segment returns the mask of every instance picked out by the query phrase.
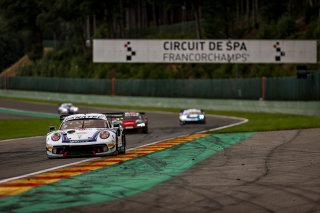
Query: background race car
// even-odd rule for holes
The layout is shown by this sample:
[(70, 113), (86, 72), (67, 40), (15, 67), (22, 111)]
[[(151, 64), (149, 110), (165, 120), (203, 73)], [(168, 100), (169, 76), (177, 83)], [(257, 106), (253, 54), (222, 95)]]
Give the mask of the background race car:
[(79, 113), (79, 108), (75, 106), (71, 103), (63, 103), (59, 105), (58, 109), (58, 113), (61, 114), (67, 114), (65, 115), (75, 114)]
[(126, 150), (126, 138), (122, 127), (113, 127), (110, 120), (107, 115), (98, 113), (90, 113), (88, 114), (81, 114), (71, 115), (64, 118), (58, 130), (53, 127), (50, 128), (50, 132), (47, 134), (46, 141), (46, 151), (48, 158), (60, 158), (72, 156), (80, 156), (85, 155), (98, 156), (124, 154)]
[(202, 111), (204, 110), (196, 109), (184, 109), (180, 111), (179, 118), (180, 125), (183, 125), (187, 123), (198, 123), (205, 124), (206, 122), (206, 117), (204, 112)]
[(148, 133), (148, 119), (145, 113), (143, 112), (125, 112), (124, 114), (124, 118), (122, 122), (122, 125), (123, 127), (126, 131), (131, 130), (135, 130), (139, 132), (146, 133)]

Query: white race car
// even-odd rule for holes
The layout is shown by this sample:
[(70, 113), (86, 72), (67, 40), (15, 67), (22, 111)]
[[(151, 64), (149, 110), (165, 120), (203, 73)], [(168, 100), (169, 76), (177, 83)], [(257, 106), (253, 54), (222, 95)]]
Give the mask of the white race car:
[(75, 106), (71, 103), (63, 103), (59, 105), (58, 109), (58, 113), (61, 114), (67, 114), (65, 115), (73, 114), (77, 114), (79, 112), (79, 108)]
[(79, 114), (66, 116), (63, 120), (58, 130), (53, 127), (50, 127), (50, 131), (46, 137), (46, 151), (48, 158), (61, 158), (71, 156), (80, 156), (85, 155), (98, 156), (111, 155), (124, 154), (126, 150), (126, 138), (121, 126), (114, 127), (111, 123), (110, 118), (117, 116), (123, 116), (123, 114), (105, 113), (106, 114), (94, 113), (88, 114)]
[(204, 110), (196, 109), (184, 109), (180, 111), (179, 118), (180, 125), (183, 125), (187, 123), (198, 123), (205, 124), (206, 122), (206, 117), (204, 112), (202, 111)]

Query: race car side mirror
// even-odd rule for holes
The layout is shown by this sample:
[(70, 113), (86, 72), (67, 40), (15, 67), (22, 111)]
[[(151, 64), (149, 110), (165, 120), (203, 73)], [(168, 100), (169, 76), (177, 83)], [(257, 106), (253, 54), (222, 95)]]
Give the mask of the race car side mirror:
[(55, 131), (55, 126), (50, 126), (50, 132)]

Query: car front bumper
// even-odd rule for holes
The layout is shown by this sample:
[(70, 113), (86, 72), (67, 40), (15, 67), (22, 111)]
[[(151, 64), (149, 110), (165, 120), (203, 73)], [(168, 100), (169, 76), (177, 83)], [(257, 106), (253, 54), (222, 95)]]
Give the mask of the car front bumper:
[(77, 156), (103, 156), (111, 154), (115, 152), (116, 151), (116, 147), (115, 146), (111, 147), (104, 143), (103, 144), (83, 145), (58, 145), (48, 148), (47, 146), (47, 156), (50, 158), (59, 158)]

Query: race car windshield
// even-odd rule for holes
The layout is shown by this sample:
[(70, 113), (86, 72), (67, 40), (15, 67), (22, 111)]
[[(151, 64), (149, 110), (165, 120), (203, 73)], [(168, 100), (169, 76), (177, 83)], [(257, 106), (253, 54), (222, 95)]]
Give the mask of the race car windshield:
[(188, 115), (195, 114), (201, 114), (201, 111), (197, 110), (194, 110), (190, 111), (185, 111), (182, 113)]
[(71, 129), (88, 128), (108, 128), (108, 125), (106, 121), (101, 119), (79, 119), (75, 120), (71, 120), (67, 121), (62, 124), (60, 129), (62, 130)]

